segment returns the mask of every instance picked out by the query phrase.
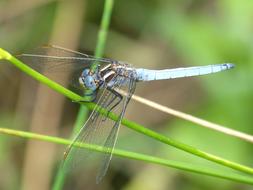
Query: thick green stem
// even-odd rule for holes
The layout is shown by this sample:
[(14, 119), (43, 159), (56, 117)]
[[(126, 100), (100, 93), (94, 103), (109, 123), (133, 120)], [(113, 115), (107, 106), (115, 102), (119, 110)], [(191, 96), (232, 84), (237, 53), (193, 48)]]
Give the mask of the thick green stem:
[(65, 88), (59, 84), (49, 79), (43, 75), (39, 73), (23, 63), (19, 60), (13, 56), (10, 56), (8, 60), (25, 73), (29, 75), (35, 79), (46, 85), (56, 91), (62, 94), (65, 94), (65, 96), (77, 102), (82, 101), (86, 101), (86, 99), (85, 98), (80, 96)]
[[(102, 17), (102, 19), (98, 35), (96, 48), (95, 51), (95, 57), (101, 57), (104, 51), (106, 39), (110, 21), (113, 5), (114, 0), (106, 0), (105, 2), (104, 9)], [(87, 119), (89, 110), (88, 110), (86, 106), (80, 104), (80, 106), (76, 119), (72, 133), (72, 137), (80, 131), (84, 124)], [(53, 190), (58, 190), (62, 189), (64, 182), (66, 173), (61, 170), (63, 169), (59, 169), (53, 186)], [(70, 163), (71, 159), (72, 159), (70, 154), (65, 162), (65, 166), (68, 168), (68, 166), (66, 166)], [(96, 63), (94, 63), (91, 68), (91, 72), (92, 70), (94, 72), (97, 68), (97, 67)]]
[[(118, 149), (114, 149), (113, 154), (113, 155), (125, 158), (129, 158), (132, 159), (165, 166), (180, 169), (186, 171), (197, 173), (220, 178), (253, 185), (253, 178), (251, 177), (241, 175), (233, 173), (223, 172), (211, 169), (211, 168), (202, 167), (181, 162), (170, 160), (163, 159), (156, 157), (138, 153), (127, 151), (122, 150)], [(43, 135), (33, 133), (4, 128), (0, 128), (0, 133), (29, 139), (33, 139), (65, 145), (69, 145), (71, 142), (70, 140), (62, 139), (62, 138)], [(78, 143), (74, 145), (83, 148), (89, 149), (100, 152), (104, 152), (106, 151), (103, 147), (99, 146), (79, 143)]]
[[(123, 118), (122, 123), (122, 124), (138, 132), (157, 140), (163, 143), (170, 145), (187, 152), (197, 156), (214, 162), (230, 168), (249, 174), (253, 174), (253, 168), (236, 163), (219, 157), (205, 152), (193, 147), (177, 141), (155, 132), (149, 129), (148, 129), (141, 125)], [(27, 70), (31, 70), (28, 66), (22, 67), (25, 65), (24, 64), (15, 58), (11, 56), (4, 57), (1, 53), (3, 50), (0, 49), (0, 58), (2, 55), (3, 59), (8, 59), (12, 63), (23, 71), (29, 74), (36, 79), (52, 88), (75, 101), (82, 100), (82, 97), (72, 92), (47, 78), (33, 70), (33, 72), (27, 72)], [(106, 114), (107, 111), (103, 109), (98, 109), (98, 110), (101, 114), (105, 114), (112, 120), (116, 120), (118, 116), (113, 113)], [(86, 105), (88, 109), (92, 110), (95, 106), (95, 104), (90, 102), (89, 103), (81, 102), (79, 102)], [(37, 75), (41, 77), (34, 77), (34, 75)], [(59, 86), (61, 90), (56, 89), (58, 88)]]
[[(115, 0), (106, 0), (105, 2), (104, 9), (100, 26), (98, 35), (97, 42), (95, 50), (95, 57), (101, 57), (104, 51), (105, 47), (106, 40), (110, 22), (112, 12), (114, 1)], [(93, 64), (90, 70), (94, 72), (97, 68), (97, 64)]]

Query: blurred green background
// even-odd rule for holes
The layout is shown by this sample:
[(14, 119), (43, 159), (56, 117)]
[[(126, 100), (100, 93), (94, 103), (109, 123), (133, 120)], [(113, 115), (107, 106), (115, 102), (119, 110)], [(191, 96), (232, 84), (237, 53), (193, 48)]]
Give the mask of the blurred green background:
[[(182, 0), (178, 1), (166, 0), (152, 0), (148, 1), (140, 0), (116, 0), (113, 8), (112, 17), (105, 50), (105, 56), (128, 62), (137, 67), (141, 67), (157, 69), (231, 62), (236, 64), (236, 68), (230, 71), (206, 76), (166, 81), (161, 81), (138, 84), (136, 94), (159, 103), (219, 124), (251, 134), (253, 133), (253, 123), (252, 114), (253, 108), (253, 1), (247, 0), (226, 0), (218, 1)], [(1, 0), (0, 5), (0, 46), (14, 54), (28, 52), (44, 44), (54, 44), (93, 55), (97, 40), (97, 34), (105, 1), (83, 0), (62, 1), (48, 0)], [(54, 136), (69, 137), (75, 120), (79, 105), (71, 102), (47, 87), (41, 86), (35, 81), (12, 66), (7, 64), (0, 64), (0, 127), (4, 127), (35, 132)], [(87, 175), (85, 179), (76, 177), (74, 181), (66, 184), (65, 189), (88, 189), (157, 190), (230, 189), (252, 189), (252, 187), (237, 183), (140, 162), (114, 157), (112, 161), (107, 175), (101, 184), (95, 185), (92, 175)], [(55, 174), (63, 153), (64, 147), (37, 141), (29, 141), (15, 137), (0, 135), (0, 189), (35, 189), (40, 190), (51, 189)], [(126, 117), (167, 136), (225, 158), (251, 166), (253, 152), (251, 144), (173, 117), (132, 101), (127, 110)], [(128, 129), (122, 126), (116, 147), (171, 159), (209, 166), (213, 168), (221, 168), (216, 165), (204, 160), (162, 144)], [(63, 82), (69, 79), (65, 78)]]

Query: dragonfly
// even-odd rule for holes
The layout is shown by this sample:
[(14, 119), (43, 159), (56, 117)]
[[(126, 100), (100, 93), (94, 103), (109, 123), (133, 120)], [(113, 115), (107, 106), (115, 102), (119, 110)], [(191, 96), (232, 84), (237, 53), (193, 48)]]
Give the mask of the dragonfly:
[[(133, 95), (136, 87), (136, 83), (160, 80), (165, 80), (178, 78), (189, 77), (204, 75), (215, 73), (233, 68), (234, 64), (228, 63), (180, 68), (156, 70), (141, 68), (136, 68), (126, 62), (105, 58), (98, 58), (75, 51), (57, 46), (51, 45), (44, 48), (35, 54), (22, 54), (18, 57), (32, 67), (40, 70), (42, 66), (44, 71), (53, 72), (68, 72), (72, 69), (73, 73), (69, 81), (70, 85), (76, 89), (84, 93), (85, 96), (89, 97), (89, 101), (94, 102), (97, 107), (91, 113), (89, 117), (81, 129), (77, 133), (73, 139), (71, 144), (65, 152), (65, 161), (71, 154), (71, 162), (74, 164), (82, 162), (88, 164), (88, 160), (95, 151), (76, 147), (74, 143), (82, 143), (98, 145), (109, 151), (99, 154), (100, 162), (95, 182), (99, 183), (105, 175), (108, 169), (116, 142), (122, 120), (132, 95)], [(101, 109), (105, 109), (109, 112), (116, 113), (118, 116), (116, 120), (112, 120), (100, 113)], [(123, 91), (125, 94), (119, 93)]]

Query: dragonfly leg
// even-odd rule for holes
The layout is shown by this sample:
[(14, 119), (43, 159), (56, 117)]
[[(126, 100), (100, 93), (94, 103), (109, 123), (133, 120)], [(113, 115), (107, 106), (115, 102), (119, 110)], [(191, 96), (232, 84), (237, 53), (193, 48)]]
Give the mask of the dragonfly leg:
[(123, 98), (121, 94), (120, 94), (116, 91), (112, 89), (111, 88), (111, 92), (118, 98), (120, 99), (116, 102), (118, 103), (116, 103), (111, 107), (109, 111), (111, 111), (121, 102)]
[(78, 102), (76, 103), (82, 102), (80, 103), (85, 102), (83, 103), (87, 102), (85, 103), (89, 102), (93, 102), (96, 98), (96, 96), (97, 92), (95, 91), (91, 91), (93, 92), (85, 92), (84, 94), (84, 98), (87, 100), (76, 101), (72, 101), (74, 102)]
[(94, 98), (90, 100), (80, 100), (78, 101), (72, 100), (73, 103), (86, 103), (94, 101), (95, 98)]
[[(117, 99), (118, 97), (118, 100), (108, 111), (106, 116), (108, 116), (109, 113), (121, 102), (123, 98), (121, 94), (120, 94), (116, 91), (115, 90), (108, 87), (107, 89), (116, 96)], [(108, 106), (111, 104), (113, 104), (111, 103), (115, 100), (113, 99), (108, 103), (107, 107)]]

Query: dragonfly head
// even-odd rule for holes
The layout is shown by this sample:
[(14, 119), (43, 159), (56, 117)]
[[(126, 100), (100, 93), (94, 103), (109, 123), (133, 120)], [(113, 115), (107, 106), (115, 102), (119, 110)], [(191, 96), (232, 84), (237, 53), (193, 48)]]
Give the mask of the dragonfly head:
[(97, 79), (96, 75), (91, 73), (90, 70), (91, 69), (85, 69), (82, 73), (80, 77), (79, 76), (79, 81), (80, 85), (81, 85), (86, 89), (94, 91), (98, 88), (98, 83), (96, 77)]

